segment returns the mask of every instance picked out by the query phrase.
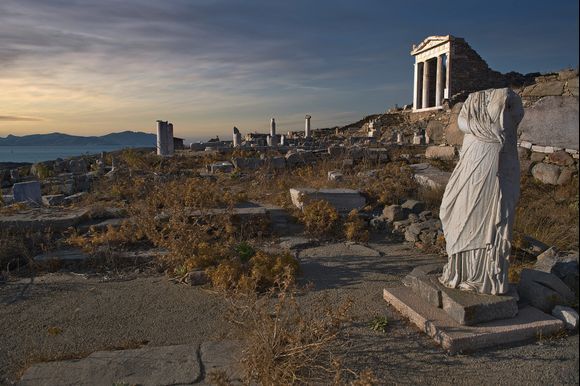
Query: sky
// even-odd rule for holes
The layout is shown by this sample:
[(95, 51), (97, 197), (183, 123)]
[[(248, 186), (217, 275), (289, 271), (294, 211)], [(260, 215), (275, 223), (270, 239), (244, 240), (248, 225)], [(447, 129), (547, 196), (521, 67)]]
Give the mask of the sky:
[(328, 127), (354, 122), (366, 115), (383, 112), (396, 104), (403, 105), (411, 102), (413, 73), (411, 47), (431, 35), (452, 35), (462, 37), (497, 71), (548, 72), (568, 67), (578, 68), (578, 0), (485, 1), (289, 0), (0, 0), (0, 136), (58, 132), (80, 135), (96, 135), (125, 130), (155, 132), (155, 121), (159, 119), (173, 121), (176, 135), (191, 141), (217, 136), (230, 137), (233, 125), (244, 133), (250, 131), (267, 132), (270, 118), (275, 116), (279, 132), (303, 129), (305, 114), (312, 115), (312, 127)]

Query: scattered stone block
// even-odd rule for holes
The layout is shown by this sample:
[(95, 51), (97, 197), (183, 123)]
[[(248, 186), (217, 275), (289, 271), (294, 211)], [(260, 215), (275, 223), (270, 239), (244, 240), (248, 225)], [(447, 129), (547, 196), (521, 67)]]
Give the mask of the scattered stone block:
[(570, 154), (563, 150), (562, 150), (554, 152), (548, 155), (547, 159), (550, 163), (561, 166), (570, 166), (574, 164), (574, 160)]
[(521, 308), (515, 317), (508, 319), (504, 319), (483, 323), (473, 326), (464, 326), (453, 320), (445, 310), (434, 306), (415, 294), (410, 288), (402, 287), (395, 288), (385, 288), (383, 292), (383, 298), (400, 313), (418, 327), (419, 330), (424, 332), (450, 353), (472, 352), (480, 349), (536, 339), (540, 336), (546, 337), (562, 331), (563, 322), (532, 307), (526, 306)]
[(551, 146), (547, 146), (533, 145), (531, 149), (534, 152), (540, 153), (549, 154), (554, 152), (554, 148)]
[(232, 159), (232, 163), (236, 169), (247, 170), (255, 170), (262, 166), (264, 161), (258, 158), (244, 158), (236, 157)]
[(543, 162), (546, 157), (546, 154), (544, 153), (532, 152), (530, 156), (530, 160), (534, 163)]
[(553, 246), (538, 256), (533, 269), (540, 271), (554, 274), (560, 279), (578, 296), (579, 292), (579, 257), (578, 253), (564, 254), (559, 253)]
[(365, 206), (366, 200), (360, 193), (358, 190), (346, 189), (323, 189), (301, 188), (292, 188), (290, 191), (291, 198), (294, 205), (299, 209), (303, 209), (305, 203), (312, 201), (323, 200), (328, 202), (336, 208), (340, 212), (349, 212), (354, 209), (360, 209)]
[(64, 198), (64, 203), (67, 204), (71, 204), (80, 202), (88, 193), (86, 192), (80, 192), (72, 195), (68, 196)]
[(414, 179), (421, 185), (433, 189), (444, 189), (448, 182), (451, 175), (451, 173), (442, 171), (426, 163), (422, 163), (420, 164), (414, 164), (410, 165), (411, 169), (412, 169), (414, 174)]
[(572, 168), (566, 167), (567, 168), (562, 168), (559, 176), (557, 180), (557, 185), (565, 185), (569, 183), (572, 179), (574, 174), (574, 172)]
[(328, 174), (328, 180), (331, 181), (339, 182), (343, 180), (344, 176), (340, 171), (329, 171)]
[(521, 141), (519, 144), (520, 147), (529, 150), (531, 150), (533, 144), (531, 142), (527, 141)]
[(401, 205), (402, 209), (405, 209), (412, 213), (418, 214), (424, 211), (425, 209), (425, 203), (421, 201), (413, 200), (407, 200)]
[(86, 358), (62, 361), (38, 363), (31, 366), (24, 374), (19, 382), (21, 386), (36, 385), (84, 385), (92, 383), (105, 385), (124, 384), (160, 385), (191, 384), (199, 382), (202, 377), (201, 365), (198, 356), (198, 347), (194, 345), (178, 345), (176, 346), (146, 347), (129, 350), (101, 351), (92, 353)]
[(456, 289), (451, 289), (444, 286), (439, 282), (438, 277), (442, 267), (432, 264), (422, 268), (413, 270), (404, 280), (404, 284), (410, 287), (419, 297), (423, 298), (430, 304), (446, 311), (453, 320), (462, 325), (474, 325), (500, 319), (513, 318), (518, 312), (517, 302), (519, 300), (514, 286), (510, 294), (501, 296), (480, 294)]
[(558, 319), (564, 322), (566, 329), (573, 331), (578, 329), (579, 321), (580, 318), (578, 312), (572, 308), (563, 306), (555, 306), (551, 314)]
[(574, 301), (574, 294), (563, 281), (553, 274), (531, 269), (524, 269), (521, 273), (518, 291), (523, 300), (527, 301), (533, 306), (549, 314), (556, 305), (567, 305)]
[(550, 96), (542, 98), (531, 107), (525, 109), (525, 114), (523, 119), (519, 126), (520, 140), (543, 145), (579, 150), (579, 133), (578, 128), (579, 114), (578, 97), (568, 96)]
[(54, 195), (46, 195), (42, 196), (42, 200), (44, 205), (49, 206), (58, 206), (63, 204), (66, 196), (63, 194), (58, 194)]
[(227, 162), (221, 162), (210, 164), (208, 168), (210, 173), (214, 174), (219, 173), (230, 173), (234, 171), (234, 167), (232, 163), (225, 161)]
[(451, 160), (453, 160), (455, 156), (455, 148), (452, 146), (430, 146), (426, 148), (425, 157), (428, 159)]
[(82, 159), (71, 159), (69, 162), (68, 168), (71, 173), (78, 174), (83, 174), (87, 173), (88, 169), (87, 163), (86, 163), (84, 159), (80, 158)]
[(383, 210), (383, 216), (388, 220), (392, 222), (403, 220), (408, 217), (407, 216), (408, 212), (405, 210), (399, 205), (389, 205), (391, 206), (386, 206)]
[(72, 248), (70, 249), (66, 249), (58, 250), (38, 255), (33, 257), (33, 261), (41, 263), (51, 261), (75, 262), (79, 262), (84, 261), (91, 257), (80, 249)]
[(37, 204), (42, 204), (42, 199), (40, 185), (40, 181), (31, 181), (27, 182), (14, 183), (13, 187), (13, 192), (14, 202), (25, 202)]
[(532, 167), (532, 174), (534, 178), (541, 182), (545, 184), (558, 185), (558, 180), (560, 176), (561, 170), (559, 166), (555, 165), (548, 164), (542, 163), (538, 163)]

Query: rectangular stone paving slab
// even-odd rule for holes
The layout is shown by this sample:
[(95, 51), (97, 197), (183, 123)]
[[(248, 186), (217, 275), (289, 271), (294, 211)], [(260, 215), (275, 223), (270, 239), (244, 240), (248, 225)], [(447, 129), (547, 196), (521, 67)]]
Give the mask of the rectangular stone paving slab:
[(366, 200), (360, 193), (358, 190), (346, 189), (324, 189), (302, 188), (292, 188), (290, 191), (292, 202), (297, 208), (302, 209), (304, 204), (312, 201), (323, 200), (328, 202), (340, 212), (349, 212), (354, 209), (360, 209), (365, 206)]
[(563, 322), (530, 306), (522, 307), (516, 316), (512, 318), (483, 323), (473, 326), (464, 326), (454, 320), (441, 308), (436, 307), (415, 294), (410, 288), (405, 287), (385, 288), (383, 294), (384, 299), (400, 313), (421, 330), (433, 339), (446, 350), (452, 353), (474, 351), (479, 349), (501, 345), (527, 341), (549, 336), (563, 330)]
[(23, 375), (18, 385), (105, 385), (110, 386), (114, 384), (147, 385), (163, 385), (190, 384), (200, 381), (202, 374), (197, 345), (177, 345), (176, 346), (146, 347), (130, 350), (104, 351), (96, 352), (83, 359), (40, 363), (32, 365)]

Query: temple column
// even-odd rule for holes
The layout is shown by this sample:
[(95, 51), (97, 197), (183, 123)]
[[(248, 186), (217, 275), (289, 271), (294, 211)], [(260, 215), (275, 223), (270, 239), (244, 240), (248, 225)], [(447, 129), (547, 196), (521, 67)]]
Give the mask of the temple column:
[(451, 55), (451, 51), (447, 53), (446, 70), (446, 93), (445, 98), (450, 100), (452, 96), (451, 91)]
[(422, 93), (422, 106), (420, 106), (424, 109), (429, 107), (429, 62), (425, 61), (423, 65), (423, 72)]
[(437, 63), (436, 84), (435, 106), (440, 108), (442, 100), (443, 84), (443, 67), (442, 69), (443, 63), (442, 56), (441, 55), (437, 56)]
[(418, 71), (419, 63), (415, 62), (414, 67), (414, 80), (413, 87), (413, 107), (416, 111), (419, 107), (418, 98), (418, 87), (419, 89), (418, 80)]

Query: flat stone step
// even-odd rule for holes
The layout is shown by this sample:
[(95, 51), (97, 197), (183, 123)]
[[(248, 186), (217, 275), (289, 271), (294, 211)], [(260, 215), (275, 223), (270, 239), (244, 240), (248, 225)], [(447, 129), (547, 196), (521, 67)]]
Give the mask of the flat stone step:
[(442, 285), (438, 279), (439, 274), (430, 274), (436, 268), (432, 266), (419, 267), (405, 277), (403, 281), (414, 293), (428, 303), (447, 312), (449, 316), (458, 323), (462, 325), (474, 325), (485, 322), (502, 319), (512, 318), (516, 316), (518, 312), (518, 298), (516, 289), (513, 287), (509, 295), (488, 295), (448, 288)]
[(201, 366), (198, 354), (198, 345), (177, 345), (175, 346), (147, 347), (129, 350), (107, 351), (95, 352), (83, 359), (40, 363), (32, 365), (24, 374), (18, 384), (22, 386), (33, 385), (109, 385), (120, 384), (161, 385), (192, 384), (200, 381), (202, 375)]
[(514, 318), (498, 320), (479, 324), (474, 326), (465, 326), (452, 319), (446, 311), (430, 304), (407, 287), (385, 288), (382, 297), (400, 313), (438, 343), (446, 350), (452, 353), (469, 352), (489, 347), (527, 341), (549, 336), (561, 331), (564, 327), (563, 322), (530, 306), (526, 306), (520, 309), (518, 314)]

